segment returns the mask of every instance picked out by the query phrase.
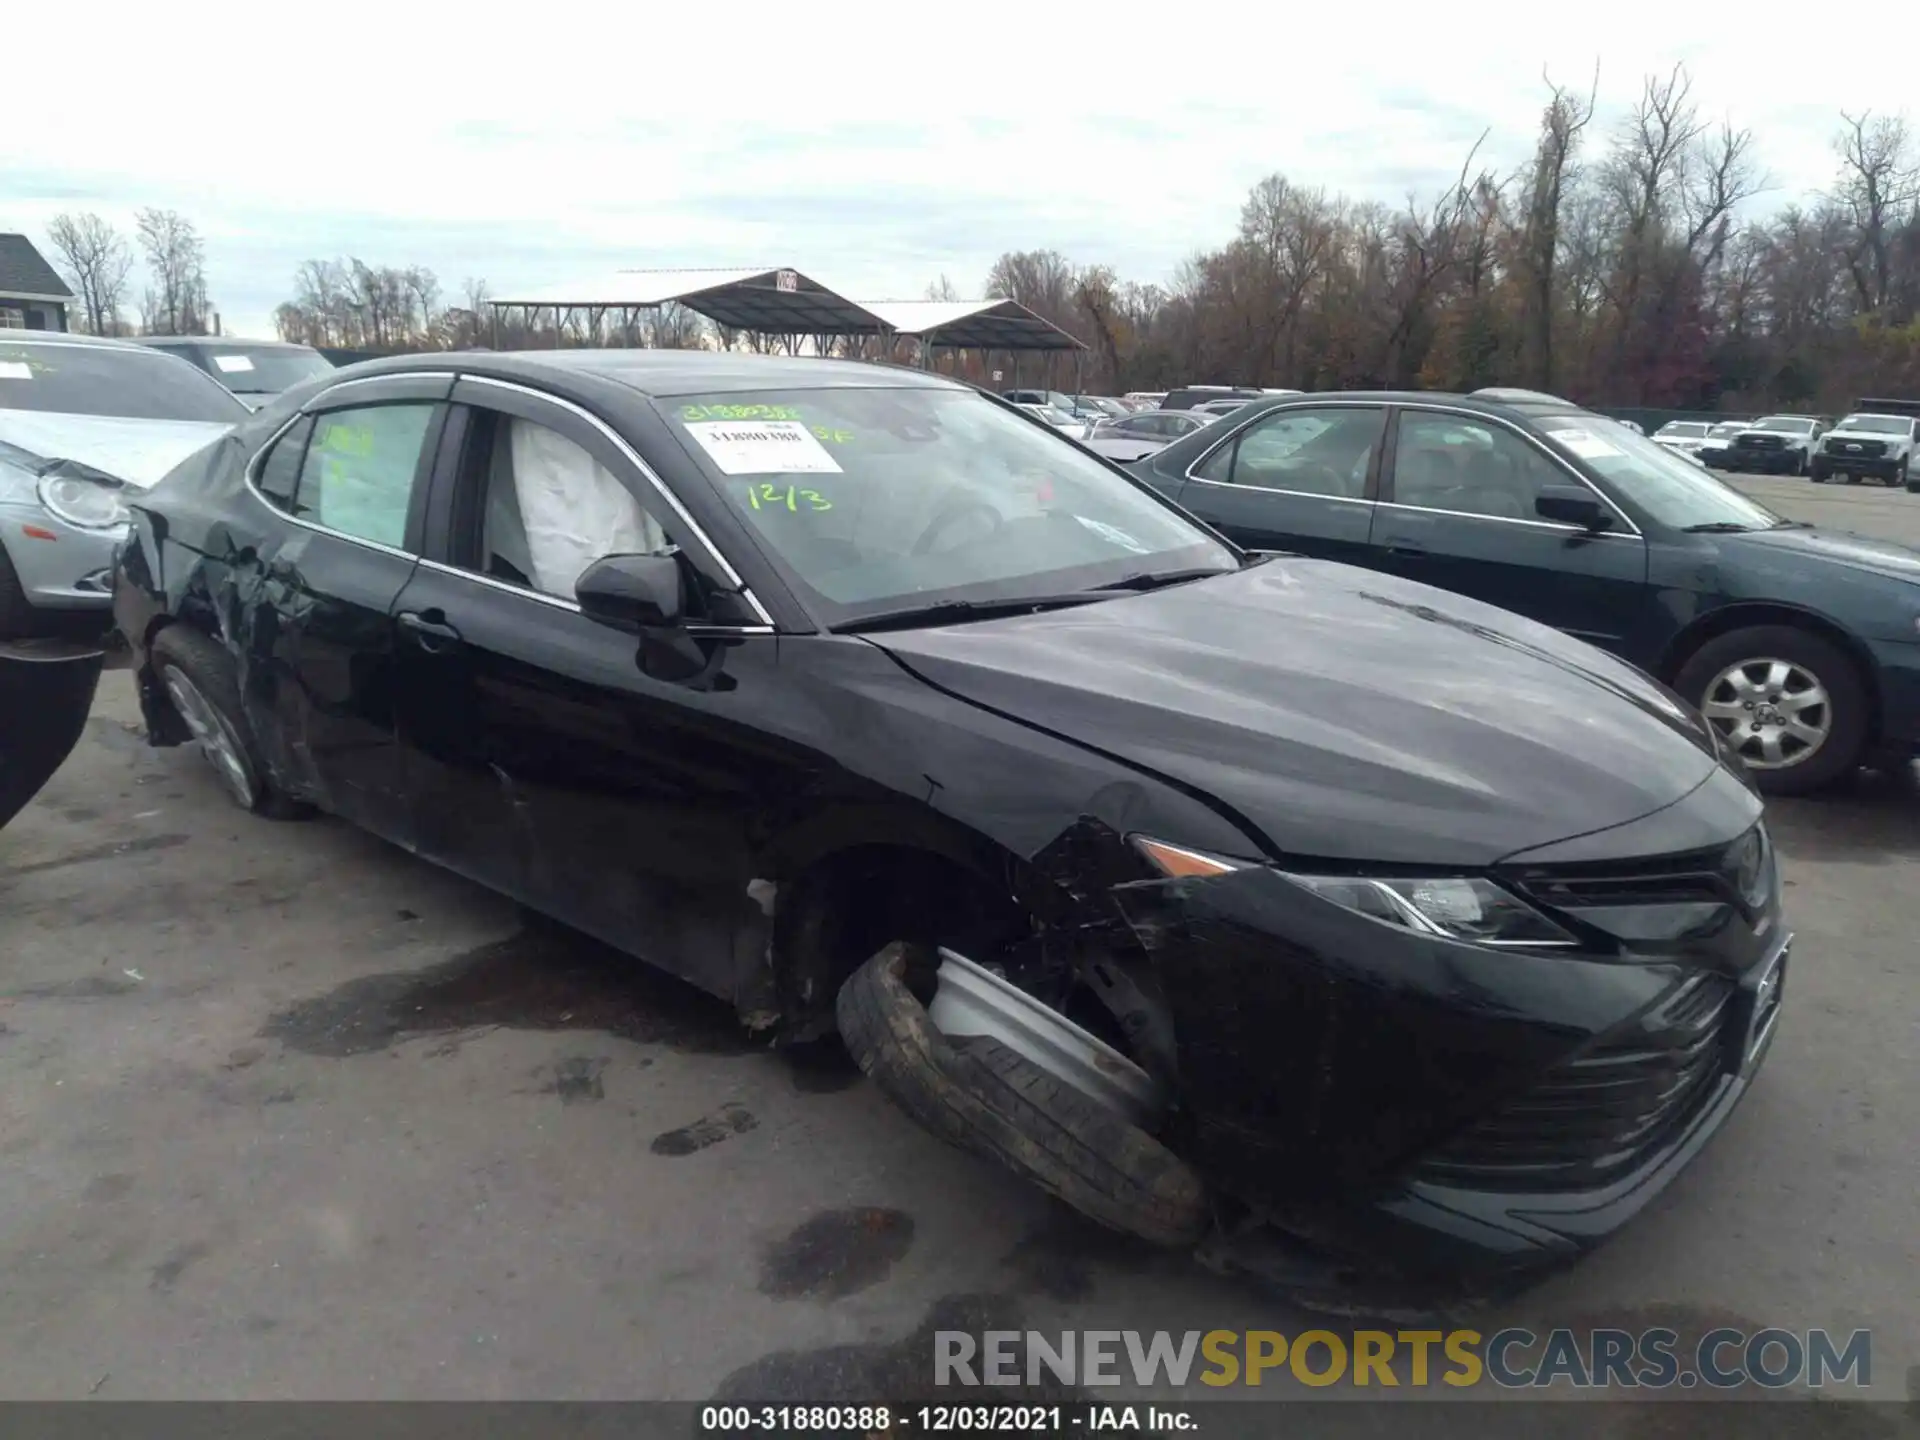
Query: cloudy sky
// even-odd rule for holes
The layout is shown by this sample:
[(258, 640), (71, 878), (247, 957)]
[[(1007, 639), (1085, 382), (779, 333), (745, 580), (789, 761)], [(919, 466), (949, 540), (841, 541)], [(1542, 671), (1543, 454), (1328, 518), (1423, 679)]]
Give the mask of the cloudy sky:
[(110, 1), (103, 9), (34, 4), (7, 21), (8, 51), (48, 62), (10, 67), (0, 145), (0, 227), (36, 237), (61, 210), (94, 210), (126, 226), (139, 205), (173, 206), (195, 220), (207, 240), (210, 290), (231, 331), (264, 336), (302, 258), (356, 255), (374, 264), (429, 265), (450, 293), (481, 276), (498, 296), (629, 267), (788, 265), (860, 298), (916, 298), (941, 273), (971, 296), (1003, 249), (1049, 247), (1142, 280), (1164, 280), (1185, 256), (1226, 238), (1247, 189), (1266, 173), (1390, 202), (1444, 185), (1484, 130), (1483, 155), (1504, 169), (1525, 160), (1547, 91), (1542, 75), (1583, 87), (1599, 65), (1600, 124), (1615, 121), (1649, 72), (1687, 64), (1703, 114), (1754, 129), (1773, 207), (1829, 184), (1840, 108), (1920, 109), (1910, 63), (1876, 70), (1869, 35), (1910, 59), (1917, 26), (1909, 3), (1857, 3), (1844, 13), (1846, 65), (1820, 65), (1821, 30), (1669, 4), (1420, 6), (1406, 0), (1297, 13), (1295, 7), (1129, 3), (1087, 6), (737, 3), (673, 7), (671, 16), (608, 3), (454, 7), (333, 0), (316, 7)]

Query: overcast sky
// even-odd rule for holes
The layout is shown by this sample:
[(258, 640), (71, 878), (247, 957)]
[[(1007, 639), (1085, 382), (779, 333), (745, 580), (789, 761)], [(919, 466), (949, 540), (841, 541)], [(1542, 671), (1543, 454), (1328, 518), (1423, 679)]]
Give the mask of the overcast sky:
[(943, 272), (970, 298), (1000, 251), (1046, 247), (1161, 282), (1184, 258), (1229, 236), (1247, 189), (1266, 173), (1390, 202), (1446, 184), (1483, 130), (1483, 155), (1504, 169), (1526, 159), (1547, 91), (1541, 73), (1583, 88), (1600, 66), (1601, 123), (1615, 120), (1649, 72), (1686, 62), (1703, 114), (1753, 128), (1775, 206), (1829, 184), (1840, 108), (1919, 109), (1911, 2), (1847, 7), (1835, 50), (1815, 25), (1671, 4), (1414, 6), (1408, 0), (1315, 9), (1262, 5), (767, 4), (655, 7), (545, 3), (467, 9), (333, 0), (317, 6), (127, 5), (29, 5), (6, 21), (10, 65), (0, 137), (0, 227), (36, 238), (59, 211), (93, 209), (126, 227), (141, 204), (181, 209), (207, 237), (210, 290), (231, 331), (264, 336), (302, 258), (357, 255), (371, 263), (431, 266), (449, 294), (476, 275), (500, 295), (629, 267), (787, 265), (860, 299), (915, 298)]

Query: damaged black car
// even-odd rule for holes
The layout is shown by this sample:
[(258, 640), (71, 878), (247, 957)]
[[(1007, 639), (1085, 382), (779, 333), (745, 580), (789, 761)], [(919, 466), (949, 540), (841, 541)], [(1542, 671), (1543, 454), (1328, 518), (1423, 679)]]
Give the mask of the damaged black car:
[(1254, 1222), (1408, 1274), (1518, 1272), (1576, 1256), (1635, 1214), (1691, 1160), (1747, 1090), (1779, 1018), (1789, 937), (1758, 793), (1695, 713), (1637, 670), (1561, 633), (1467, 598), (1328, 560), (1244, 553), (1139, 482), (995, 398), (930, 374), (850, 363), (704, 353), (574, 352), (417, 356), (355, 365), (278, 399), (137, 499), (114, 590), (153, 742), (198, 744), (237, 804), (271, 816), (328, 811), (727, 999), (751, 1029), (790, 1043), (839, 1034), (866, 1071), (922, 1125), (1019, 1171), (1106, 1224), (1176, 1246)]

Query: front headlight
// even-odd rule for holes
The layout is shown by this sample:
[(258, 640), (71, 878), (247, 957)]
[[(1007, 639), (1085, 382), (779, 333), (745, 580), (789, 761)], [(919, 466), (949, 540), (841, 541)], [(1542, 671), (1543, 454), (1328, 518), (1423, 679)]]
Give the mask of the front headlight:
[(43, 477), (38, 487), (39, 500), (51, 514), (68, 525), (83, 529), (109, 530), (124, 526), (130, 518), (130, 513), (120, 499), (119, 487), (112, 482), (68, 476)]
[[(1362, 916), (1411, 933), (1489, 946), (1538, 948), (1575, 946), (1577, 939), (1539, 911), (1494, 882), (1480, 876), (1392, 877), (1342, 876), (1293, 873), (1276, 870), (1272, 873)], [(1253, 862), (1240, 861), (1134, 836), (1135, 848), (1166, 875), (1176, 878), (1209, 876), (1253, 867)]]

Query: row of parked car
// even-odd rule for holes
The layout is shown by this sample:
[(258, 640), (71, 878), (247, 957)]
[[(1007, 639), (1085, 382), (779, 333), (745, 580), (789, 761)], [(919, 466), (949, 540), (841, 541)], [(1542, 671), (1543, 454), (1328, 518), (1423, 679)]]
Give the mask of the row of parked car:
[(1862, 398), (1854, 411), (1835, 422), (1822, 417), (1783, 414), (1729, 422), (1675, 421), (1660, 428), (1652, 438), (1658, 443), (1711, 469), (1739, 472), (1806, 476), (1818, 484), (1836, 478), (1848, 484), (1870, 479), (1885, 485), (1903, 485), (1909, 493), (1920, 493), (1920, 401)]
[[(939, 1135), (1002, 1161), (1104, 1224), (1176, 1246), (1262, 1219), (1310, 1237), (1345, 1267), (1447, 1278), (1548, 1267), (1588, 1250), (1659, 1194), (1738, 1104), (1773, 1038), (1792, 944), (1756, 778), (1800, 786), (1855, 761), (1865, 740), (1914, 746), (1917, 555), (1792, 526), (1645, 438), (1553, 397), (1520, 393), (1259, 395), (1129, 466), (1109, 462), (1018, 405), (921, 370), (775, 356), (640, 350), (430, 354), (369, 362), (314, 377), (248, 414), (183, 365), (162, 378), (199, 430), (73, 460), (81, 441), (161, 422), (65, 414), (58, 448), (21, 462), (66, 515), (48, 550), (90, 533), (110, 556), (87, 606), (124, 638), (150, 741), (197, 746), (238, 808), (286, 819), (321, 809), (722, 996), (756, 1032), (797, 1043), (835, 1030), (881, 1089)], [(87, 347), (70, 341), (19, 385), (69, 384)], [(46, 519), (10, 510), (5, 540)]]

